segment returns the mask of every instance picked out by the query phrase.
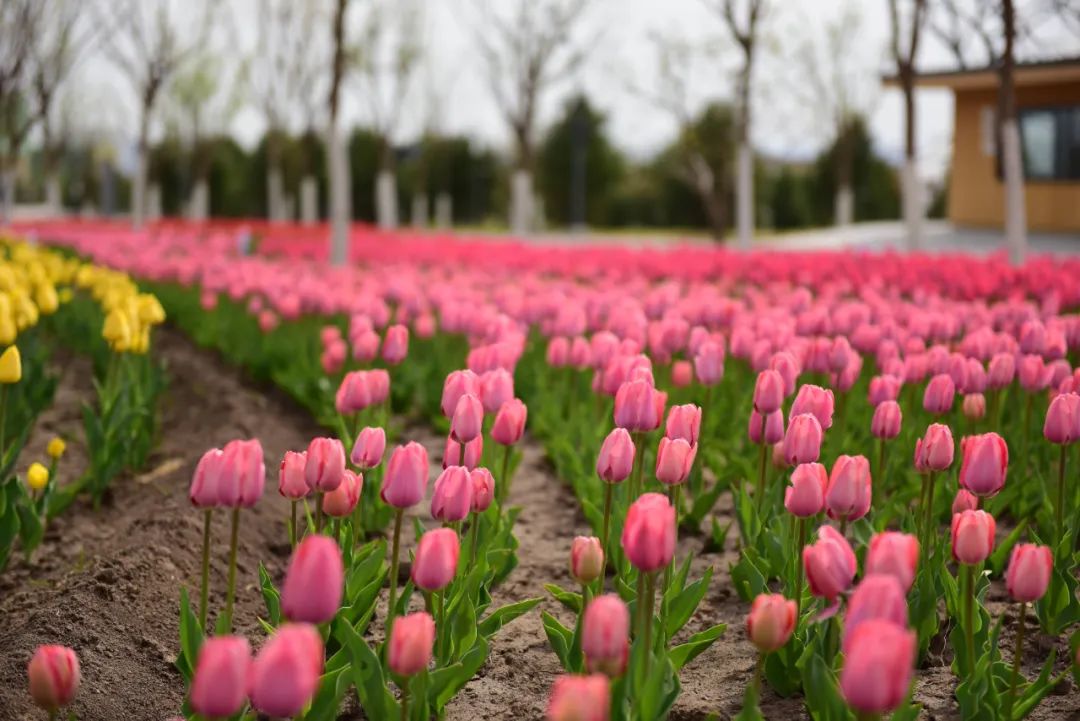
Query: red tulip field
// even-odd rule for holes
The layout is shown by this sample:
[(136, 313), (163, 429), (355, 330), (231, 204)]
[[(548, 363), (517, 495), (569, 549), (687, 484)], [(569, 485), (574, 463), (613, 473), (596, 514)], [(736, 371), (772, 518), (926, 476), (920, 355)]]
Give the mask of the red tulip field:
[(353, 229), (349, 264), (328, 263), (324, 228), (283, 224), (156, 224), (141, 232), (106, 222), (59, 221), (14, 226), (0, 245), (0, 720), (187, 721), (279, 719), (646, 721), (664, 719), (967, 720), (1080, 718), (1080, 259), (1036, 258), (1016, 267), (1002, 257), (845, 252), (737, 252), (717, 247), (548, 246), (504, 239)]

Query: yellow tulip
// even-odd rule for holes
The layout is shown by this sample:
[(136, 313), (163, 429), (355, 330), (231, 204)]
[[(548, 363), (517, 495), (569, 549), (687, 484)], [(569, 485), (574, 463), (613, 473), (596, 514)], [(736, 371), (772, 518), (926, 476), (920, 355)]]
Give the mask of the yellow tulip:
[(55, 436), (48, 442), (46, 450), (47, 454), (54, 460), (59, 460), (63, 455), (66, 449), (66, 443), (61, 437)]
[(158, 325), (165, 321), (165, 311), (156, 297), (151, 294), (140, 294), (138, 297), (139, 317), (142, 322), (151, 325)]
[(121, 309), (113, 309), (107, 314), (102, 333), (103, 338), (107, 341), (114, 351), (124, 352), (130, 346), (132, 331), (130, 322), (126, 314)]
[(55, 288), (51, 283), (43, 282), (37, 286), (37, 291), (35, 295), (35, 302), (41, 314), (50, 315), (57, 311), (59, 304), (59, 300), (57, 292)]
[(11, 384), (18, 383), (21, 379), (22, 374), (21, 367), (21, 357), (17, 346), (9, 345), (0, 356), (0, 384)]
[(30, 466), (27, 472), (26, 477), (27, 483), (30, 488), (36, 491), (40, 491), (47, 486), (49, 479), (49, 471), (45, 466), (38, 462), (34, 462)]

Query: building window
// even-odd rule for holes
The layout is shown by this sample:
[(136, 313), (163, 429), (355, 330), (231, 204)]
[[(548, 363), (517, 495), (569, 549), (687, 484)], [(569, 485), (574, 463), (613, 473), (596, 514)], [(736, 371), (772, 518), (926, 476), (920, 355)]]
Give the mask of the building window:
[(1020, 110), (1019, 118), (1025, 177), (1034, 180), (1080, 180), (1080, 106)]

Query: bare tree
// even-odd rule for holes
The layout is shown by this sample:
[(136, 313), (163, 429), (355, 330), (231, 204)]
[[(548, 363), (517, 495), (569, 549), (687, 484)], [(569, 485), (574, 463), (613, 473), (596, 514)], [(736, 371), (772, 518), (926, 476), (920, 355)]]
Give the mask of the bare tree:
[(270, 220), (284, 220), (285, 194), (282, 171), (282, 142), (300, 108), (303, 122), (313, 122), (308, 111), (313, 88), (318, 88), (317, 75), (324, 67), (325, 58), (319, 55), (311, 40), (320, 21), (319, 4), (312, 0), (259, 0), (257, 46), (249, 64), (249, 82), (257, 104), (267, 123), (265, 142), (267, 169), (267, 213)]
[(36, 0), (3, 0), (0, 4), (0, 196), (0, 224), (8, 222), (12, 216), (14, 202), (16, 165), (22, 145), (37, 118), (31, 107), (30, 100), (34, 39), (39, 31), (42, 18), (42, 5)]
[(348, 0), (337, 0), (331, 27), (332, 48), (330, 85), (327, 100), (328, 111), (326, 149), (329, 180), (329, 200), (331, 227), (331, 262), (335, 265), (343, 265), (347, 262), (349, 253), (349, 228), (351, 212), (350, 205), (351, 184), (346, 147), (338, 126), (341, 89), (346, 73), (346, 17), (349, 4)]
[(373, 5), (367, 14), (356, 55), (357, 76), (368, 105), (372, 125), (379, 139), (379, 169), (376, 185), (376, 208), (378, 224), (381, 228), (392, 229), (398, 226), (398, 215), (394, 149), (394, 134), (398, 129), (412, 79), (421, 58), (421, 38), (418, 6), (414, 0), (395, 0), (391, 3), (381, 2)]
[[(185, 41), (178, 30), (180, 23), (172, 16), (170, 0), (103, 0), (97, 5), (98, 21), (106, 30), (104, 46), (107, 56), (125, 75), (135, 91), (140, 103), (135, 176), (132, 191), (132, 223), (135, 228), (143, 226), (146, 210), (147, 165), (151, 121), (154, 109), (167, 83), (177, 71), (203, 47), (210, 30), (216, 4), (211, 0), (200, 6), (196, 32)], [(201, 3), (192, 2), (185, 7), (199, 6)]]
[(742, 52), (742, 62), (737, 73), (736, 92), (737, 119), (736, 126), (737, 152), (736, 213), (737, 236), (740, 247), (746, 248), (750, 245), (754, 231), (753, 164), (753, 152), (750, 135), (751, 119), (751, 93), (753, 74), (762, 21), (767, 12), (767, 0), (706, 0), (706, 5), (718, 14)]
[(910, 0), (910, 9), (906, 14), (906, 23), (900, 0), (888, 0), (891, 35), (890, 47), (904, 99), (905, 117), (905, 161), (903, 169), (903, 179), (902, 196), (904, 221), (907, 227), (908, 246), (912, 251), (922, 246), (922, 224), (924, 209), (921, 184), (917, 170), (914, 87), (916, 75), (915, 62), (927, 12), (927, 0)]
[(492, 93), (512, 132), (516, 150), (515, 167), (511, 183), (511, 230), (518, 235), (528, 232), (533, 224), (533, 199), (532, 178), (538, 102), (546, 90), (579, 67), (590, 44), (574, 42), (573, 30), (590, 4), (590, 0), (516, 0), (516, 11), (506, 18), (492, 8), (488, 0), (476, 0), (484, 23), (477, 26), (476, 41), (485, 64)]

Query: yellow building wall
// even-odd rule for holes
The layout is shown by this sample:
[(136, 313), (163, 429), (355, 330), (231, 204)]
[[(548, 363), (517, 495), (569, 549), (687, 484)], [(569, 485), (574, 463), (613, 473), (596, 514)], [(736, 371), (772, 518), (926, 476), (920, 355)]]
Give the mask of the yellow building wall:
[[(953, 163), (950, 177), (948, 207), (949, 220), (960, 225), (1004, 227), (1004, 186), (996, 172), (994, 155), (986, 153), (984, 135), (987, 130), (983, 115), (983, 107), (996, 108), (996, 89), (956, 89)], [(1025, 181), (1027, 223), (1030, 229), (1057, 232), (1080, 232), (1080, 181)], [(1017, 87), (1017, 108), (1080, 104), (1080, 81), (1043, 86)]]

